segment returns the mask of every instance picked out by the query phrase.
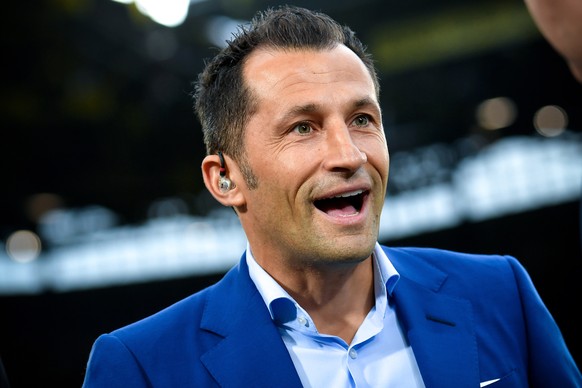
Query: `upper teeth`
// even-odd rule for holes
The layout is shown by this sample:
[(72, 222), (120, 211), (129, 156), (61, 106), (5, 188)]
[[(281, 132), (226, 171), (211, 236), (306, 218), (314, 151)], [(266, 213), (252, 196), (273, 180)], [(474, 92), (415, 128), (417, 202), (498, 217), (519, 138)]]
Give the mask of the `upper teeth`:
[(346, 197), (355, 196), (360, 194), (363, 193), (363, 190), (355, 190), (353, 191), (344, 193), (334, 196), (335, 198), (342, 197)]

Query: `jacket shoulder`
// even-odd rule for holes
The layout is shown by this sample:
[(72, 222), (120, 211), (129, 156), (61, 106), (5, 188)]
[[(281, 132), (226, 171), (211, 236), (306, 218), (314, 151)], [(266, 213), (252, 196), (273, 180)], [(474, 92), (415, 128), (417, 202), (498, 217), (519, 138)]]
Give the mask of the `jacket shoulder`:
[(518, 297), (521, 287), (534, 288), (528, 274), (520, 262), (514, 257), (507, 255), (498, 255), (467, 253), (431, 248), (400, 247), (396, 248), (382, 247), (392, 263), (401, 276), (436, 291), (441, 291), (449, 294), (480, 299), (487, 295), (491, 297), (496, 296), (503, 300), (511, 295)]
[[(94, 386), (119, 386), (125, 375), (131, 375), (133, 379), (142, 378), (154, 386), (191, 386), (193, 382), (206, 382), (210, 384), (211, 378), (200, 362), (201, 356), (223, 338), (216, 334), (203, 329), (201, 323), (209, 301), (221, 301), (223, 292), (228, 292), (228, 275), (215, 284), (191, 295), (154, 314), (104, 335), (100, 336), (94, 344), (90, 356), (85, 383), (87, 387)], [(113, 385), (108, 383), (115, 381)]]
[(520, 262), (512, 256), (508, 255), (489, 254), (467, 253), (434, 248), (396, 247), (397, 248), (382, 246), (388, 258), (395, 264), (397, 271), (400, 267), (406, 270), (421, 270), (424, 265), (432, 270), (442, 271), (452, 276), (459, 272), (459, 274), (464, 276), (468, 273), (475, 272), (480, 273), (483, 271), (498, 271), (503, 268), (511, 273), (514, 269), (520, 270), (523, 268)]

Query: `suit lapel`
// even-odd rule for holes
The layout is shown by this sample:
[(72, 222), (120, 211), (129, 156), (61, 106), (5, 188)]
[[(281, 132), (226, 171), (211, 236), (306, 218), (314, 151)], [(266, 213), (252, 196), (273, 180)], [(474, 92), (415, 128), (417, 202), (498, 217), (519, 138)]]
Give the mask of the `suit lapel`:
[(202, 328), (223, 338), (218, 343), (202, 356), (202, 361), (219, 385), (224, 387), (243, 386), (301, 387), (300, 381), (288, 352), (276, 327), (273, 323), (264, 302), (249, 276), (244, 254), (239, 265), (228, 273), (220, 286), (212, 288), (206, 305), (202, 323)]
[(393, 294), (396, 311), (403, 329), (412, 348), (425, 384), (431, 387), (449, 387), (461, 384), (465, 386), (477, 385), (479, 381), (478, 359), (471, 303), (467, 300), (438, 293), (448, 278), (445, 273), (434, 267), (427, 267), (427, 263), (417, 260), (413, 257), (404, 257), (398, 252), (387, 250), (388, 256), (401, 276)]

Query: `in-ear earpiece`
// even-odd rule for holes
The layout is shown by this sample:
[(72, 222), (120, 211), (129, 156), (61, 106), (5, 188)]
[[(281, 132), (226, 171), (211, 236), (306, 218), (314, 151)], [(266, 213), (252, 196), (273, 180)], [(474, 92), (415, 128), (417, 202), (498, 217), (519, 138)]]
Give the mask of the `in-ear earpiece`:
[(219, 182), (219, 187), (220, 191), (224, 193), (230, 190), (232, 186), (232, 182), (226, 176), (226, 170), (224, 157), (221, 151), (218, 151), (218, 155), (220, 160), (220, 168), (219, 175), (220, 173)]
[(219, 180), (219, 187), (220, 191), (224, 193), (230, 190), (231, 188), (232, 183), (231, 183), (230, 179), (229, 179), (225, 177), (220, 177)]

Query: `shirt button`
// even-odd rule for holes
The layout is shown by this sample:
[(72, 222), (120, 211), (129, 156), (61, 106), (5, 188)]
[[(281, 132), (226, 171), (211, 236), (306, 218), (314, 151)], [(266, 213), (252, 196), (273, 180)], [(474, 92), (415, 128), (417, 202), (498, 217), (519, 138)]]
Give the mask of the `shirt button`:
[(303, 325), (304, 326), (305, 326), (307, 322), (305, 318), (303, 317), (299, 317), (297, 320), (299, 324)]
[(355, 359), (357, 358), (357, 351), (353, 348), (349, 350), (349, 354), (350, 358)]

